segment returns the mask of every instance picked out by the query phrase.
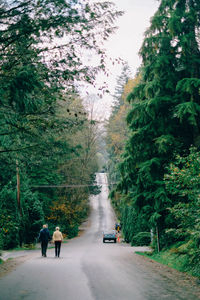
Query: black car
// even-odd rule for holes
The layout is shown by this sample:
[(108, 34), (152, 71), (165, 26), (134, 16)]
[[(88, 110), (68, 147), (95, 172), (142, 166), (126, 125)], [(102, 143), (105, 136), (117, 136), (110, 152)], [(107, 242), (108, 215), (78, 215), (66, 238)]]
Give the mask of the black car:
[(103, 243), (105, 243), (105, 241), (114, 241), (115, 244), (117, 239), (117, 235), (115, 231), (116, 230), (111, 230), (113, 231), (107, 231), (103, 232)]

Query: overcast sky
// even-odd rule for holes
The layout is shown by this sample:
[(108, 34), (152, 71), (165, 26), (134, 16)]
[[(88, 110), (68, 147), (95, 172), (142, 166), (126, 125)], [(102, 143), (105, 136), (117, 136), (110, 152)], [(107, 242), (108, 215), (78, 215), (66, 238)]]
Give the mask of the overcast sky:
[[(128, 62), (132, 73), (132, 77), (134, 78), (136, 72), (141, 63), (141, 60), (138, 54), (144, 38), (144, 33), (150, 24), (150, 19), (156, 11), (159, 5), (160, 1), (156, 0), (112, 0), (117, 5), (118, 9), (124, 11), (124, 15), (118, 19), (116, 25), (118, 28), (115, 34), (113, 34), (105, 44), (105, 48), (108, 50), (108, 55), (114, 59), (119, 57), (124, 60)], [(107, 79), (103, 73), (97, 77), (97, 83), (102, 84), (105, 80), (108, 84), (108, 86), (112, 94), (116, 85), (116, 77), (120, 75), (121, 71), (121, 66), (117, 65), (113, 66), (109, 66), (111, 74)], [(112, 96), (106, 95), (100, 101), (99, 105), (104, 107), (105, 110), (109, 110), (109, 107), (112, 100)], [(90, 92), (98, 93), (98, 91), (91, 90)]]
[(118, 19), (117, 23), (118, 29), (114, 35), (113, 34), (107, 43), (106, 42), (106, 47), (113, 58), (119, 56), (128, 62), (134, 74), (136, 70), (139, 66), (141, 64), (141, 60), (139, 58), (138, 53), (143, 41), (144, 37), (144, 33), (150, 24), (150, 18), (153, 16), (157, 9), (160, 1), (154, 0), (115, 0), (113, 1), (119, 9), (125, 12), (123, 16)]

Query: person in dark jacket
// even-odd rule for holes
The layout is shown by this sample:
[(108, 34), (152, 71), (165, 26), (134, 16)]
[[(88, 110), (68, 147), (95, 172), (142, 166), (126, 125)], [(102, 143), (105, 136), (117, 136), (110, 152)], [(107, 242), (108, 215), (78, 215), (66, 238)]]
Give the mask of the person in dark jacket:
[(41, 248), (42, 256), (46, 257), (47, 256), (46, 253), (48, 245), (48, 241), (52, 240), (51, 239), (49, 231), (46, 224), (42, 226), (44, 227), (40, 230), (39, 236), (39, 240), (41, 243)]

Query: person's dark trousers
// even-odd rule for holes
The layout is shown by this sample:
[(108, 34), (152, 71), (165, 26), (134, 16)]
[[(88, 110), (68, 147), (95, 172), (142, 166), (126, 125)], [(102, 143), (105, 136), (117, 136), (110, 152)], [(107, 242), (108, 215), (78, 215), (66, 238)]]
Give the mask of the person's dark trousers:
[(59, 258), (60, 254), (61, 242), (62, 241), (55, 241), (55, 256), (58, 256)]
[(48, 243), (49, 242), (43, 241), (42, 240), (41, 245), (42, 256), (46, 257), (46, 254)]

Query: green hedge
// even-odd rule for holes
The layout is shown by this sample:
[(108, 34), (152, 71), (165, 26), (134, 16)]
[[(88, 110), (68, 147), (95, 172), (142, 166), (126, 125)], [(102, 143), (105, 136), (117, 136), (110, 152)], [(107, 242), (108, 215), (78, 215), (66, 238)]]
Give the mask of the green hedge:
[(134, 236), (133, 237), (131, 241), (131, 245), (134, 246), (147, 246), (151, 243), (151, 239), (150, 232), (141, 232), (139, 233)]

